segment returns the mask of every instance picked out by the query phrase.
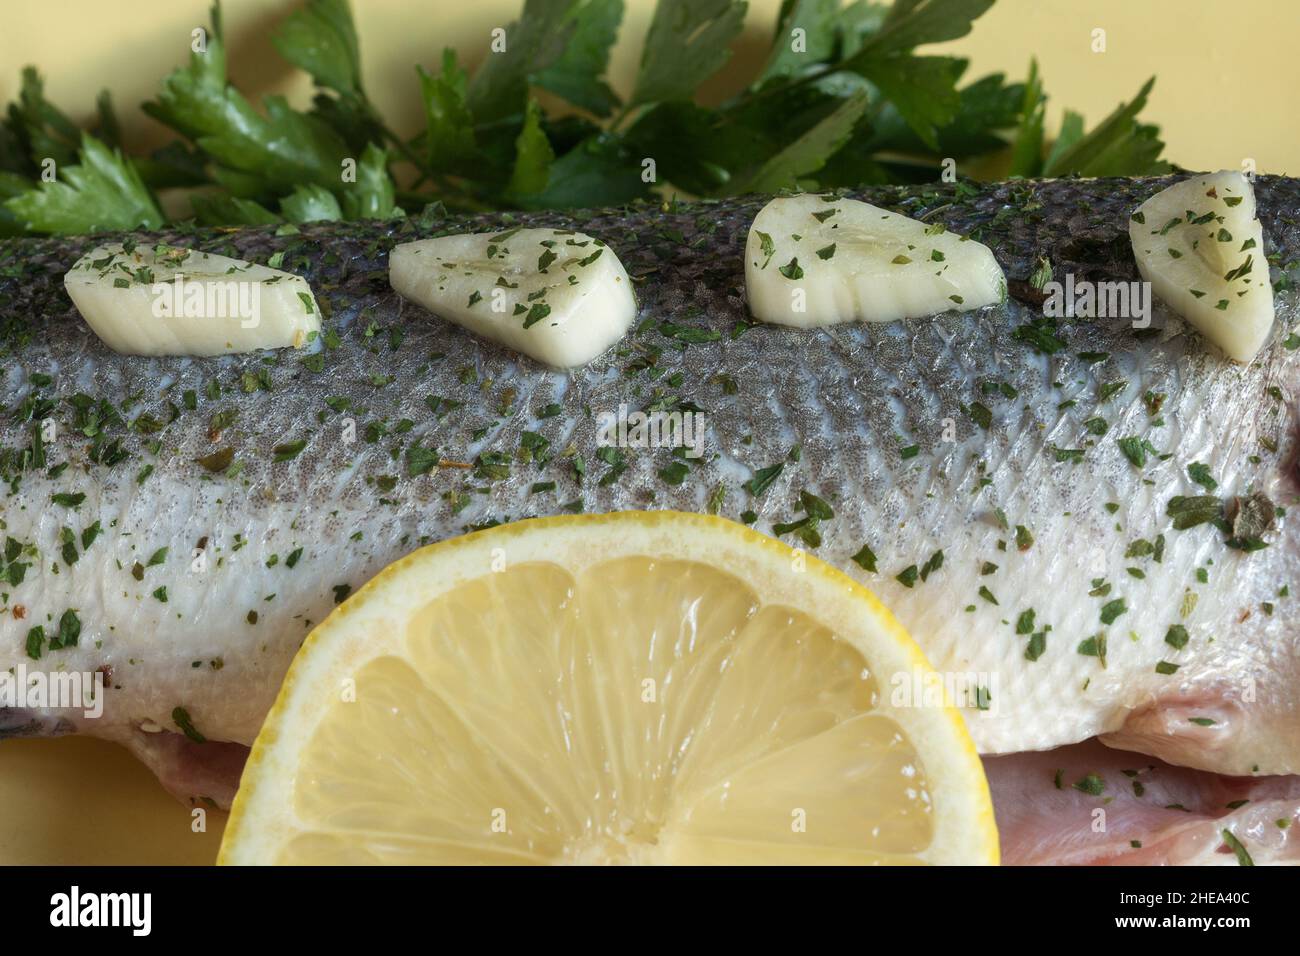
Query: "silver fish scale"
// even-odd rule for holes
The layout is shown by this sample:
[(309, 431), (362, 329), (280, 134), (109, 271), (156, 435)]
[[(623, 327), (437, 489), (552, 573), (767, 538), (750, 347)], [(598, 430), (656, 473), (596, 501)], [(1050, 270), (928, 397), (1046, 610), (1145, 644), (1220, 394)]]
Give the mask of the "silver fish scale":
[[(1280, 506), (1294, 503), (1295, 353), (1274, 342), (1250, 367), (1229, 364), (1159, 310), (1155, 335), (1140, 336), (1116, 321), (1062, 320), (1063, 351), (1040, 355), (1017, 335), (1041, 310), (1014, 297), (1001, 306), (913, 322), (807, 331), (747, 326), (741, 247), (762, 197), (720, 203), (498, 218), (317, 225), (283, 238), (266, 229), (166, 233), (166, 241), (261, 262), (283, 250), (285, 268), (308, 276), (341, 339), (317, 374), (293, 351), (205, 360), (127, 358), (105, 350), (74, 313), (60, 280), (89, 240), (11, 240), (0, 246), (0, 405), (12, 411), (33, 392), (55, 401), (61, 436), (47, 448), (48, 464), (70, 463), (57, 479), (29, 472), (0, 501), (6, 536), (34, 544), (41, 554), (0, 615), (0, 667), (23, 661), (26, 627), (77, 607), (84, 626), (80, 645), (43, 656), (53, 667), (114, 669), (110, 717), (87, 731), (133, 743), (144, 720), (171, 727), (171, 709), (182, 704), (209, 738), (250, 742), (303, 635), (333, 607), (336, 586), (354, 588), (412, 548), (483, 524), (566, 510), (705, 509), (723, 487), (722, 515), (753, 511), (760, 531), (801, 517), (800, 491), (814, 492), (834, 507), (817, 547), (785, 537), (870, 585), (909, 629), (967, 706), (973, 686), (993, 696), (965, 713), (983, 751), (1038, 749), (1106, 733), (1110, 742), (1227, 773), (1300, 772), (1300, 652), (1280, 586), (1300, 587), (1293, 520), (1285, 518), (1262, 553), (1233, 552), (1213, 526), (1173, 532), (1164, 510), (1171, 495), (1200, 493), (1185, 471), (1193, 461), (1209, 464), (1224, 496), (1263, 490)], [(556, 372), (477, 339), (400, 300), (386, 285), (386, 252), (398, 241), (523, 224), (579, 229), (609, 241), (637, 282), (642, 324), (618, 348), (577, 373)], [(881, 189), (852, 195), (977, 236), (994, 250), (1019, 296), (1039, 255), (1081, 278), (1133, 278), (1126, 214), (1170, 178)], [(659, 473), (676, 460), (669, 449), (625, 449), (626, 472), (606, 486), (596, 438), (599, 414), (676, 398), (705, 410), (705, 455), (676, 487)], [(129, 421), (144, 413), (170, 423), (154, 436), (115, 429), (131, 457), (109, 468), (88, 461), (89, 439), (72, 431), (69, 398), (78, 393), (111, 400)], [(1257, 190), (1268, 249), (1284, 263), (1300, 254), (1298, 182), (1261, 176)], [(72, 565), (55, 574), (61, 527), (79, 531), (98, 517), (105, 531)], [(1116, 445), (1122, 436), (1145, 438), (1162, 454), (1139, 472)], [(412, 478), (403, 456), (415, 441), (437, 450), (444, 466)], [(510, 476), (492, 481), (464, 467), (493, 452), (510, 458)], [(0, 447), (25, 448), (32, 426), (0, 415)], [(1016, 621), (1031, 609), (1046, 649), (1032, 662)], [(518, 460), (523, 430), (550, 441), (546, 465)], [(757, 469), (785, 461), (781, 475), (757, 498), (741, 487)], [(943, 549), (943, 566), (909, 588), (895, 577)], [(1124, 556), (1131, 542), (1165, 534), (1164, 560)], [(214, 476), (196, 461), (227, 447), (240, 474)], [(682, 344), (663, 323), (721, 334), (714, 342)], [(1168, 626), (1183, 622), (1193, 639), (1181, 652), (1163, 641)], [(1293, 293), (1278, 296), (1281, 334), (1297, 321)], [(1110, 627), (1098, 620), (1101, 606), (1122, 596), (1128, 610)], [(1107, 660), (1079, 653), (1080, 641), (1107, 634)], [(165, 546), (169, 559), (135, 580), (131, 568)], [(1141, 398), (1147, 391), (1167, 393), (1158, 426)], [(291, 461), (273, 462), (275, 447), (303, 439), (307, 446)], [(86, 493), (79, 510), (50, 504), (55, 492)], [(238, 415), (219, 437), (210, 433), (213, 415), (227, 409)], [(850, 559), (868, 544), (879, 570), (868, 574)], [(244, 375), (268, 375), (271, 390), (241, 391)], [(968, 411), (977, 400), (993, 412), (986, 431)], [(1051, 447), (1083, 450), (1083, 462), (1057, 461)], [(436, 417), (427, 402), (435, 396), (461, 405)], [(1123, 381), (1124, 391), (1099, 403), (1100, 385)], [(1012, 385), (1016, 397), (985, 393), (984, 382)], [(1033, 533), (1033, 547), (1017, 549), (1015, 525)], [(1082, 423), (1100, 415), (1109, 427), (1093, 437)], [(1110, 594), (1091, 597), (1092, 578), (1105, 578)], [(1188, 722), (1187, 715), (1214, 714), (1214, 728)], [(325, 401), (341, 395), (353, 407), (337, 413)], [(389, 431), (369, 442), (366, 427), (378, 421)], [(1160, 660), (1180, 665), (1173, 676), (1154, 672)], [(52, 374), (53, 384), (34, 388), (32, 373)], [(1079, 360), (1082, 351), (1109, 353), (1103, 362)], [(195, 411), (182, 407), (186, 389), (199, 396)], [(529, 493), (538, 481), (555, 481), (555, 491)], [(214, 378), (224, 394), (204, 397)]]

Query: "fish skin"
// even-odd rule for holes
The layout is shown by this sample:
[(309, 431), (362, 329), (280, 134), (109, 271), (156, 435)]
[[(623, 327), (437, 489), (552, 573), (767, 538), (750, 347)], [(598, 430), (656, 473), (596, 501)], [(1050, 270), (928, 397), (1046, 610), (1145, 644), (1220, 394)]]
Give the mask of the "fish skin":
[[(799, 491), (809, 489), (834, 506), (814, 552), (869, 585), (905, 624), (941, 673), (985, 675), (993, 692), (990, 710), (963, 709), (982, 753), (1044, 749), (1093, 737), (1220, 773), (1300, 774), (1300, 637), (1278, 587), (1300, 588), (1300, 553), (1293, 518), (1285, 518), (1260, 553), (1231, 552), (1210, 525), (1174, 533), (1163, 510), (1171, 494), (1197, 494), (1185, 466), (1208, 463), (1225, 496), (1262, 488), (1279, 505), (1295, 502), (1297, 355), (1274, 340), (1250, 366), (1233, 365), (1175, 319), (1147, 340), (1116, 323), (1062, 319), (1066, 351), (1038, 355), (1015, 336), (1041, 310), (1023, 301), (903, 323), (804, 330), (746, 326), (742, 250), (762, 196), (699, 205), (309, 226), (279, 238), (273, 228), (168, 231), (166, 241), (261, 262), (284, 250), (283, 269), (307, 275), (340, 340), (317, 374), (292, 350), (208, 359), (122, 357), (108, 351), (83, 324), (62, 290), (62, 273), (93, 243), (88, 239), (19, 239), (0, 244), (0, 406), (11, 410), (32, 393), (31, 373), (50, 373), (60, 436), (46, 448), (48, 464), (70, 463), (58, 478), (30, 472), (0, 501), (1, 535), (37, 545), (41, 557), (0, 605), (0, 669), (25, 661), (26, 629), (77, 608), (83, 626), (78, 646), (43, 654), (41, 667), (113, 671), (103, 717), (75, 729), (125, 743), (158, 770), (166, 747), (141, 726), (178, 732), (173, 710), (182, 706), (206, 739), (250, 744), (303, 637), (335, 606), (335, 586), (356, 588), (401, 554), (485, 522), (558, 513), (577, 500), (587, 512), (649, 507), (704, 511), (719, 484), (728, 488), (719, 513), (734, 518), (752, 508), (760, 531), (800, 516)], [(609, 242), (638, 284), (642, 324), (614, 351), (573, 373), (549, 370), (403, 303), (388, 287), (386, 252), (398, 241), (523, 224), (578, 229)], [(1019, 297), (1039, 256), (1079, 279), (1135, 279), (1126, 231), (1129, 210), (1179, 177), (867, 189), (848, 195), (971, 234), (992, 248)], [(676, 459), (668, 449), (627, 450), (627, 469), (614, 484), (599, 484), (611, 467), (596, 460), (596, 414), (653, 401), (658, 390), (706, 409), (706, 454), (675, 487), (658, 474)], [(67, 399), (79, 392), (134, 404), (126, 416), (178, 417), (154, 436), (115, 429), (132, 457), (109, 468), (87, 462), (88, 438), (73, 431)], [(1262, 176), (1255, 182), (1268, 252), (1287, 262), (1300, 256), (1300, 180)], [(513, 461), (508, 479), (487, 481), (458, 466), (494, 450), (514, 457), (524, 429), (545, 434), (555, 457), (544, 467)], [(1075, 649), (1099, 629), (1100, 600), (1088, 596), (1094, 563), (1131, 608), (1112, 629), (1107, 666)], [(73, 565), (53, 574), (62, 526), (79, 533), (97, 519), (104, 531)], [(1027, 662), (1016, 618), (1028, 608), (1050, 631), (1040, 660)], [(1114, 440), (1142, 435), (1173, 458), (1135, 470)], [(414, 440), (436, 448), (448, 465), (412, 479), (402, 453)], [(1162, 642), (1190, 587), (1199, 594), (1181, 653)], [(195, 460), (229, 447), (244, 470), (234, 479), (209, 474)], [(1128, 543), (1166, 533), (1164, 561), (1124, 559)], [(943, 567), (908, 589), (894, 576), (941, 549)], [(27, 446), (32, 426), (0, 414), (0, 448)], [(741, 488), (756, 469), (785, 461), (782, 474), (757, 498)], [(1217, 721), (1211, 728), (1165, 721), (1171, 702)], [(717, 341), (684, 345), (662, 321), (721, 334)], [(995, 519), (997, 508), (1036, 539), (1023, 553)], [(367, 424), (412, 420), (412, 431), (367, 442)], [(1296, 323), (1295, 295), (1277, 296), (1282, 335)], [(1089, 449), (1081, 422), (1101, 414), (1110, 430)], [(1148, 390), (1167, 393), (1159, 429), (1141, 399)], [(1047, 445), (1086, 449), (1083, 463), (1056, 463)], [(210, 433), (213, 414), (233, 408), (239, 417), (215, 441)], [(305, 438), (307, 445), (292, 461), (272, 462), (274, 447)], [(424, 401), (433, 395), (464, 403), (439, 420)], [(985, 378), (1014, 385), (1014, 400), (981, 394)], [(442, 495), (484, 486), (458, 515)], [(962, 409), (978, 399), (993, 411), (987, 431)], [(135, 580), (131, 569), (165, 546), (168, 558)], [(268, 375), (272, 390), (240, 391), (244, 373)], [(1108, 404), (1095, 403), (1099, 382), (1128, 381)], [(880, 571), (868, 574), (850, 559), (867, 544)], [(328, 396), (348, 396), (365, 412), (331, 412)], [(659, 350), (659, 376), (626, 373)], [(563, 451), (571, 446), (588, 468), (580, 486)], [(51, 503), (57, 492), (86, 494), (77, 510)], [(1195, 582), (1194, 569), (1213, 558), (1208, 585)], [(1180, 663), (1177, 675), (1156, 675), (1157, 660)], [(1091, 366), (1076, 355), (1087, 350), (1111, 356)], [(197, 391), (197, 410), (183, 408), (184, 390)], [(530, 494), (532, 483), (551, 480), (557, 490)], [(356, 441), (344, 443), (345, 418), (355, 422)], [(204, 396), (214, 378), (224, 391), (217, 401)], [(996, 607), (977, 596), (983, 584), (999, 599)], [(189, 571), (201, 541), (204, 570)]]

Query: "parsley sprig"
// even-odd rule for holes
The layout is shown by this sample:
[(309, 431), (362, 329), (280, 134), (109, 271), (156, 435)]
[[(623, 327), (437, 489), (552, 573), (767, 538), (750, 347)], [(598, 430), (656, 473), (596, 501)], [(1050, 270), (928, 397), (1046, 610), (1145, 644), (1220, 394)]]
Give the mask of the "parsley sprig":
[[(271, 38), (280, 56), (312, 77), (316, 90), (311, 109), (299, 111), (278, 95), (253, 104), (230, 80), (219, 4), (212, 9), (212, 25), (187, 64), (168, 75), (144, 111), (176, 133), (174, 142), (148, 155), (126, 148), (109, 94), (100, 95), (94, 122), (84, 131), (46, 99), (38, 72), (25, 69), (19, 95), (0, 124), (0, 236), (157, 227), (163, 222), (158, 189), (189, 189), (191, 216), (204, 224), (231, 225), (390, 217), (440, 201), (448, 209), (555, 208), (619, 204), (661, 192), (718, 197), (785, 187), (822, 188), (936, 180), (943, 161), (1005, 154), (1012, 175), (1138, 175), (1166, 170), (1156, 128), (1137, 120), (1153, 81), (1088, 133), (1081, 115), (1069, 110), (1050, 149), (1043, 128), (1045, 96), (1036, 62), (1024, 84), (995, 74), (965, 83), (966, 59), (914, 52), (919, 47), (963, 37), (995, 0), (894, 0), (892, 6), (858, 0), (785, 0), (763, 67), (742, 92), (717, 106), (697, 103), (698, 91), (728, 60), (744, 20), (744, 0), (659, 0), (644, 42), (631, 95), (624, 102), (604, 78), (624, 14), (624, 0), (525, 0), (522, 13), (471, 76), (448, 49), (432, 68), (418, 67), (410, 89), (424, 104), (425, 129), (408, 138), (394, 132), (374, 107), (363, 86), (360, 50), (348, 0), (309, 0), (280, 24)], [(548, 112), (535, 95), (542, 90), (568, 106)]]

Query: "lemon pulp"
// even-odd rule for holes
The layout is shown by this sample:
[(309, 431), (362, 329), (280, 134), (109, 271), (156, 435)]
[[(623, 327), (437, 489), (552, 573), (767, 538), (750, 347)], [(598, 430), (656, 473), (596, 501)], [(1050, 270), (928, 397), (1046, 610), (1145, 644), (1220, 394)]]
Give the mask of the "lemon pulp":
[[(463, 553), (451, 583), (438, 567), (457, 556), (444, 550), (431, 564), (414, 555), (358, 596), (367, 613), (331, 616), (302, 652), (318, 662), (319, 679), (308, 685), (292, 677), (257, 747), (250, 765), (222, 855), (228, 862), (327, 863), (661, 863), (836, 863), (987, 862), (996, 851), (982, 774), (956, 714), (889, 707), (888, 680), (901, 664), (925, 666), (914, 645), (867, 593), (824, 565), (785, 568), (790, 550), (721, 521), (685, 516), (694, 546), (668, 548), (637, 527), (610, 528), (594, 516), (585, 542), (580, 519), (549, 543), (529, 528), (501, 534), (500, 569), (471, 574), (477, 554)], [(862, 622), (851, 635), (838, 634), (833, 620), (846, 614), (886, 617)], [(968, 777), (936, 797), (931, 777)], [(966, 834), (939, 826), (945, 815), (968, 818)], [(275, 810), (248, 793), (250, 788), (279, 802)], [(701, 530), (721, 538), (701, 550)], [(827, 596), (849, 607), (827, 607)]]

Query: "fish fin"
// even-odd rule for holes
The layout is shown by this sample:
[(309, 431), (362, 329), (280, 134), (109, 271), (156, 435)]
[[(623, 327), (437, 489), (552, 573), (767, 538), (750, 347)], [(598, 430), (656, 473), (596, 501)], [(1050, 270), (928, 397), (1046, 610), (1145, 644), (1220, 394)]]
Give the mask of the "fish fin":
[(72, 722), (64, 717), (49, 714), (38, 710), (13, 707), (0, 707), (0, 740), (11, 737), (54, 737), (66, 735), (74, 732), (76, 728)]
[(138, 758), (149, 767), (166, 790), (183, 802), (191, 805), (228, 809), (232, 802), (250, 749), (243, 744), (219, 741), (195, 742), (182, 734), (165, 731), (153, 733), (136, 731), (127, 745)]
[[(1130, 712), (1118, 730), (1101, 736), (1101, 742), (1116, 749), (1150, 755), (1172, 764), (1203, 769), (1222, 770), (1233, 758), (1232, 750), (1240, 750), (1247, 718), (1240, 703), (1222, 696), (1205, 694), (1156, 700)], [(1249, 773), (1247, 766), (1238, 773)]]

